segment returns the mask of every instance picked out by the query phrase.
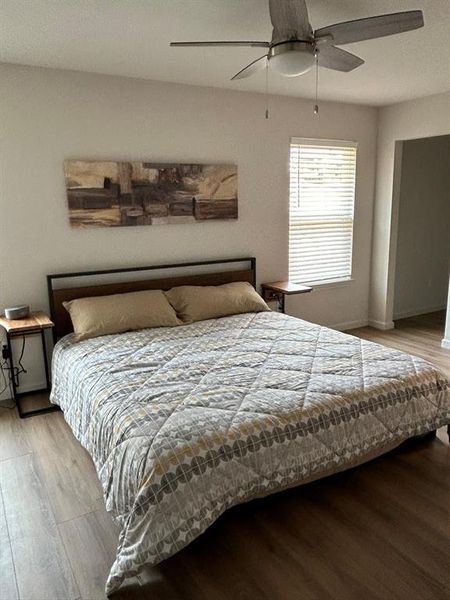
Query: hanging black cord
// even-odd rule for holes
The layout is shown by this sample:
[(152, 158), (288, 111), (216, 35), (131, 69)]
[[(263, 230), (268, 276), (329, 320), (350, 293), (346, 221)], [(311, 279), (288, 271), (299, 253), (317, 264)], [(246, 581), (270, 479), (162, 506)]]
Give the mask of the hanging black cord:
[(0, 391), (0, 395), (4, 393), (8, 387), (10, 388), (11, 398), (4, 400), (10, 400), (13, 402), (11, 406), (1, 404), (0, 409), (8, 409), (10, 410), (15, 408), (15, 403), (12, 397), (13, 396), (11, 386), (11, 374), (10, 372), (8, 380), (5, 375), (5, 370), (11, 371), (6, 361), (0, 362), (0, 368), (1, 374), (3, 381), (3, 385)]
[(3, 361), (4, 362), (0, 363), (0, 369), (3, 381), (3, 385), (1, 390), (0, 391), (0, 395), (4, 393), (8, 387), (8, 382), (5, 375), (4, 369), (6, 369), (8, 368), (5, 362)]
[(28, 373), (22, 362), (25, 350), (26, 342), (25, 335), (22, 338), (22, 345), (20, 355), (18, 361), (18, 366), (11, 368), (10, 363), (4, 361), (0, 364), (0, 368), (4, 382), (3, 387), (0, 393), (1, 394), (5, 391), (8, 386), (5, 375), (5, 371), (9, 371), (9, 384), (11, 387), (11, 380), (14, 378), (17, 387), (19, 384), (19, 375), (23, 373)]
[(17, 376), (22, 373), (27, 373), (27, 371), (24, 366), (23, 367), (22, 360), (24, 355), (26, 339), (24, 335), (22, 338), (22, 346), (20, 356), (18, 362), (19, 368), (15, 368), (17, 369), (16, 376)]

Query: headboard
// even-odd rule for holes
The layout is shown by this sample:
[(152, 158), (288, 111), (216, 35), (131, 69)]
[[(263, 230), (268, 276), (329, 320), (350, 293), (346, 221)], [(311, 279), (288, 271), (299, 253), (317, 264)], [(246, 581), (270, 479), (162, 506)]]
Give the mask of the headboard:
[[(250, 257), (227, 259), (134, 267), (70, 273), (47, 274), (47, 281), (50, 311), (51, 318), (55, 325), (53, 331), (54, 341), (73, 331), (72, 324), (68, 313), (63, 306), (63, 302), (78, 298), (107, 295), (145, 290), (160, 289), (167, 291), (173, 287), (185, 285), (219, 285), (239, 281), (247, 281), (255, 287), (256, 283), (256, 257)], [(72, 280), (78, 278), (98, 278), (108, 276), (117, 276), (136, 273), (142, 274), (148, 271), (191, 271), (191, 274), (179, 274), (171, 276), (154, 278), (146, 278), (108, 283), (96, 283), (80, 286), (74, 286), (72, 281), (70, 288), (57, 285), (64, 279)], [(216, 265), (218, 269), (222, 266), (235, 264), (236, 268), (192, 274), (192, 271)], [(244, 262), (247, 266), (243, 269)]]

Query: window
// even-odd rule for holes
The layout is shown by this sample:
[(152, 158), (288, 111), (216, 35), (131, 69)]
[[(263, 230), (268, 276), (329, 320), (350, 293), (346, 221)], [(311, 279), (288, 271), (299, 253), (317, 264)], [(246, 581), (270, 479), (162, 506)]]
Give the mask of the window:
[(301, 283), (325, 283), (330, 281), (350, 279), (352, 272), (352, 247), (357, 145), (352, 142), (292, 138), (290, 148), (290, 200), (289, 223), (289, 280)]

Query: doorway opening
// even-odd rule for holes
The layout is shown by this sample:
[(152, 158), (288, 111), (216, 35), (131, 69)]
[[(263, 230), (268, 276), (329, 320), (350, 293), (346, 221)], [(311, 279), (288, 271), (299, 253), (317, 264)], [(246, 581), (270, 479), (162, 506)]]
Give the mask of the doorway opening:
[(422, 315), (431, 316), (434, 327), (442, 331), (442, 345), (446, 347), (447, 337), (445, 325), (447, 315), (447, 328), (450, 329), (450, 311), (446, 311), (449, 298), (450, 220), (450, 135), (403, 141), (397, 145), (396, 159), (397, 172), (395, 177), (397, 202), (398, 222), (396, 241), (393, 310), (393, 318), (394, 322), (404, 319), (416, 319)]

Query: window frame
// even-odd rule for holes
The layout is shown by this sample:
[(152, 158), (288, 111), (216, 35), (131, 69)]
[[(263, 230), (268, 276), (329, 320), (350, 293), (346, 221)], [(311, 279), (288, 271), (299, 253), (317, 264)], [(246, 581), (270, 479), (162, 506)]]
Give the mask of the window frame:
[(293, 145), (317, 146), (351, 148), (355, 148), (354, 179), (353, 202), (352, 221), (351, 253), (350, 268), (350, 275), (331, 279), (305, 279), (294, 282), (300, 284), (323, 288), (341, 287), (354, 281), (354, 239), (356, 204), (357, 178), (358, 164), (358, 141), (323, 138), (317, 138), (293, 136), (289, 141), (289, 156), (288, 173), (289, 179), (288, 202), (288, 276), (290, 280), (295, 281), (291, 277), (289, 268), (291, 263), (290, 240), (291, 216), (291, 154)]

